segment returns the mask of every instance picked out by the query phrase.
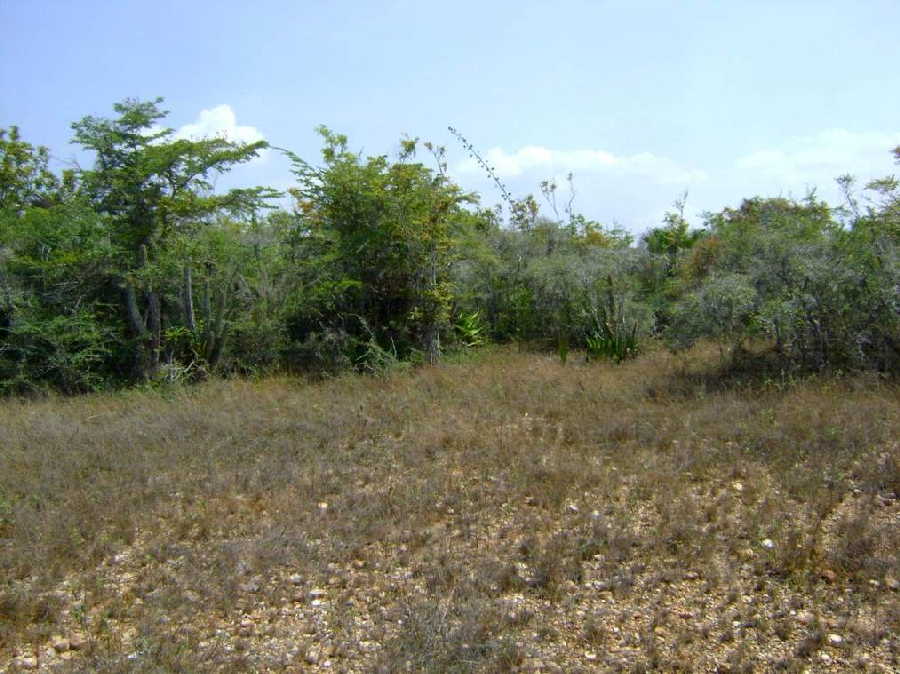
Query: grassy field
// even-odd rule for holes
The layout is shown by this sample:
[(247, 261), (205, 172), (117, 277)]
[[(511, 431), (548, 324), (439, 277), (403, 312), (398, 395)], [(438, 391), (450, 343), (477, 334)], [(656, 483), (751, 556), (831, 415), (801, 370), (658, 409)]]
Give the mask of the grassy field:
[(659, 350), (623, 365), (590, 364), (509, 350), (484, 351), (470, 360), (376, 378), (349, 376), (318, 383), (279, 378), (256, 381), (214, 381), (191, 388), (0, 403), (0, 672), (33, 669), (85, 672), (180, 671), (765, 671), (897, 671), (900, 647), (900, 387), (876, 376), (735, 379), (718, 374), (715, 348), (699, 348), (680, 358)]

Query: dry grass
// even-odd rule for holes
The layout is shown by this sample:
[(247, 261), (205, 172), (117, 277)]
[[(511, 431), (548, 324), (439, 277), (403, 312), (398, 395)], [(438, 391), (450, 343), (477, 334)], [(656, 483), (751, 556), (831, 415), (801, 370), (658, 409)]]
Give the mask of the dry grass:
[(212, 382), (194, 388), (2, 404), (0, 417), (0, 668), (57, 667), (64, 671), (289, 671), (327, 667), (332, 671), (727, 671), (896, 668), (900, 622), (896, 584), (900, 574), (900, 410), (897, 385), (872, 376), (785, 381), (729, 380), (714, 371), (715, 349), (699, 348), (683, 359), (656, 351), (624, 366), (560, 364), (553, 358), (498, 349), (473, 360), (380, 378), (344, 377), (313, 385), (287, 379)]

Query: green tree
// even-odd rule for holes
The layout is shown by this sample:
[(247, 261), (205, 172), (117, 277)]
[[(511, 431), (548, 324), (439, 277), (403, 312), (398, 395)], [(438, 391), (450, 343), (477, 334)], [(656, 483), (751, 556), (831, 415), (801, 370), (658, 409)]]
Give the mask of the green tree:
[[(888, 198), (865, 214), (858, 214), (846, 228), (835, 220), (829, 207), (811, 195), (801, 202), (784, 199), (746, 199), (739, 209), (726, 209), (707, 218), (712, 240), (717, 242), (713, 258), (706, 265), (707, 274), (691, 278), (692, 288), (673, 308), (674, 317), (668, 332), (670, 340), (684, 345), (701, 336), (724, 338), (736, 347), (748, 336), (770, 339), (782, 367), (806, 370), (845, 368), (873, 368), (891, 370), (898, 369), (898, 333), (900, 312), (897, 233)], [(879, 187), (890, 187), (882, 180)]]
[[(158, 372), (166, 334), (164, 324), (178, 313), (185, 330), (197, 330), (193, 309), (193, 259), (184, 258), (181, 274), (172, 274), (172, 258), (178, 238), (191, 238), (221, 212), (243, 215), (254, 211), (277, 193), (265, 188), (234, 189), (220, 195), (212, 191), (211, 174), (224, 172), (255, 157), (267, 144), (263, 141), (248, 144), (236, 143), (223, 138), (195, 140), (175, 139), (173, 129), (160, 129), (156, 124), (168, 114), (159, 108), (162, 98), (151, 101), (128, 100), (114, 105), (116, 119), (86, 117), (73, 124), (75, 142), (96, 154), (94, 168), (81, 174), (82, 187), (97, 211), (108, 219), (111, 243), (121, 252), (121, 265), (114, 271), (121, 287), (121, 304), (133, 341), (133, 371), (137, 378), (153, 377)], [(166, 306), (163, 299), (166, 286), (181, 285), (179, 306)]]
[(413, 161), (418, 141), (405, 140), (398, 160), (393, 162), (383, 155), (364, 159), (348, 150), (346, 137), (319, 127), (324, 141), (323, 166), (317, 168), (291, 154), (299, 184), (293, 192), (298, 201), (299, 227), (305, 238), (314, 240), (331, 271), (308, 290), (323, 299), (322, 291), (331, 296), (328, 302), (335, 310), (331, 320), (360, 341), (373, 340), (379, 348), (393, 350), (402, 355), (417, 347), (422, 349), (428, 362), (437, 362), (440, 350), (440, 333), (447, 327), (452, 299), (449, 277), (455, 231), (469, 216), (463, 205), (475, 200), (452, 182), (444, 171), (442, 150), (426, 144), (439, 161), (437, 172)]
[[(12, 126), (8, 129), (0, 129), (0, 210), (19, 212), (30, 206), (47, 206), (56, 201), (61, 184), (56, 175), (48, 169), (49, 149), (41, 146), (36, 147), (22, 140), (17, 126)], [(71, 180), (71, 172), (67, 176), (67, 181)]]
[(687, 194), (686, 192), (674, 204), (676, 210), (666, 212), (663, 219), (664, 223), (663, 227), (651, 229), (641, 239), (651, 253), (664, 256), (666, 263), (666, 274), (671, 277), (676, 274), (679, 262), (684, 252), (689, 250), (706, 235), (705, 230), (699, 229), (691, 230), (688, 222), (684, 215), (684, 211)]

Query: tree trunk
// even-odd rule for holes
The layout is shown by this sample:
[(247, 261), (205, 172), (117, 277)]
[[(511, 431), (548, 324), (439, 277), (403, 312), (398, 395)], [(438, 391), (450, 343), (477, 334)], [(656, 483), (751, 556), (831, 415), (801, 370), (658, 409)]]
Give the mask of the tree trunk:
[(160, 297), (158, 292), (152, 290), (147, 293), (148, 307), (148, 317), (149, 339), (147, 344), (148, 352), (147, 356), (148, 368), (147, 375), (151, 378), (155, 377), (159, 370), (162, 342)]
[(211, 267), (208, 263), (207, 268), (207, 274), (203, 286), (203, 292), (201, 300), (201, 307), (204, 323), (203, 335), (204, 340), (208, 340), (212, 324), (211, 307), (211, 301), (210, 282), (209, 278), (211, 271)]
[(440, 349), (439, 332), (436, 323), (433, 322), (425, 327), (424, 336), (424, 345), (426, 357), (426, 361), (430, 366), (438, 363), (440, 356)]
[(195, 315), (193, 301), (192, 276), (191, 266), (186, 265), (184, 269), (183, 284), (183, 291), (184, 320), (186, 328), (193, 333), (196, 329)]
[(210, 368), (213, 369), (217, 366), (221, 358), (228, 326), (225, 306), (226, 302), (226, 294), (224, 290), (221, 290), (216, 298), (215, 317), (210, 321), (212, 326), (207, 344), (207, 358)]
[[(440, 313), (440, 308), (435, 297), (431, 297), (427, 300), (432, 306), (428, 307), (426, 314), (428, 322), (424, 327), (423, 336), (423, 345), (426, 357), (426, 362), (430, 365), (434, 365), (439, 361), (440, 355), (439, 326), (438, 322)], [(437, 252), (432, 249), (428, 277), (428, 290), (434, 292), (437, 287)]]
[(0, 285), (3, 289), (3, 297), (0, 303), (0, 329), (8, 330), (13, 326), (15, 305), (13, 299), (11, 287), (4, 272), (0, 266)]
[[(139, 304), (137, 290), (133, 282), (127, 280), (124, 285), (125, 305), (129, 326), (135, 339), (134, 366), (134, 376), (138, 379), (146, 379), (155, 375), (159, 368), (161, 344), (161, 334), (160, 295), (151, 289), (143, 293), (147, 304), (146, 314), (142, 314)], [(138, 252), (138, 270), (145, 268), (148, 263), (147, 246), (141, 243)]]

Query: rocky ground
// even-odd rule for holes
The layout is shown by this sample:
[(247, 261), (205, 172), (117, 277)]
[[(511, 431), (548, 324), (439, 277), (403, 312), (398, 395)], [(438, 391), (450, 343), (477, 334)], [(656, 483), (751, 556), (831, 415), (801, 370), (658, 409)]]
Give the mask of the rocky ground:
[[(485, 360), (375, 380), (353, 379), (306, 386), (286, 381), (217, 383), (189, 393), (23, 404), (2, 416), (14, 439), (3, 460), (20, 471), (20, 492), (5, 482), (0, 629), (0, 671), (526, 671), (899, 671), (900, 623), (897, 389), (871, 380), (820, 380), (739, 388), (687, 376), (707, 366), (674, 362), (659, 354), (625, 366), (562, 366), (543, 356), (500, 353)], [(45, 496), (32, 513), (11, 498), (25, 492), (32, 479), (59, 480), (57, 500)], [(74, 430), (88, 435), (81, 448), (60, 449)], [(26, 440), (49, 451), (39, 461), (26, 451)], [(105, 427), (90, 426), (92, 413), (108, 415)]]

